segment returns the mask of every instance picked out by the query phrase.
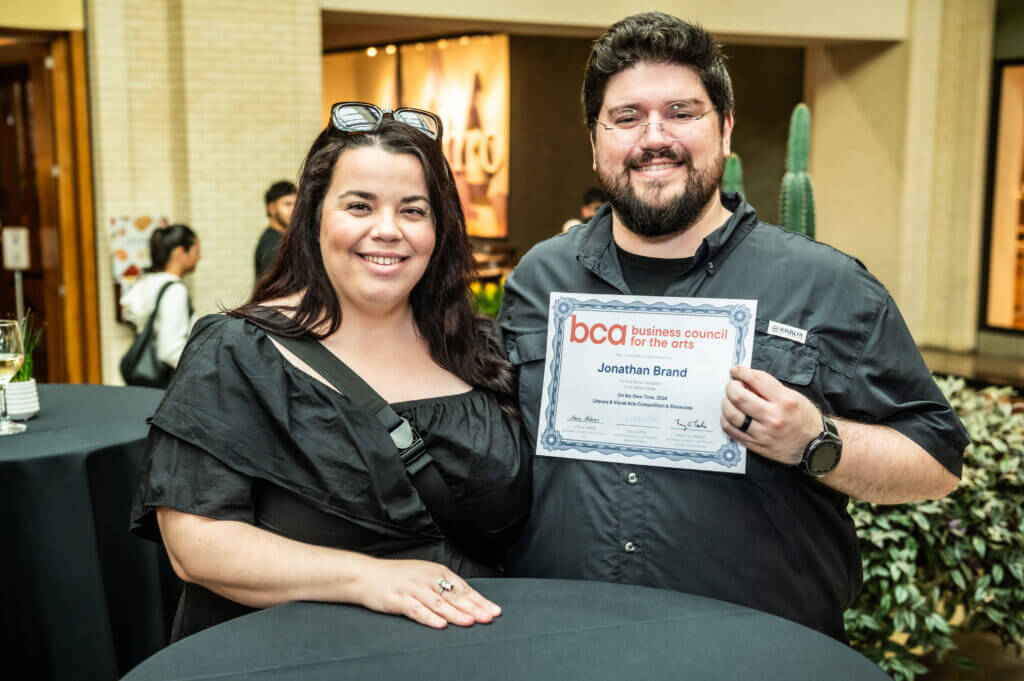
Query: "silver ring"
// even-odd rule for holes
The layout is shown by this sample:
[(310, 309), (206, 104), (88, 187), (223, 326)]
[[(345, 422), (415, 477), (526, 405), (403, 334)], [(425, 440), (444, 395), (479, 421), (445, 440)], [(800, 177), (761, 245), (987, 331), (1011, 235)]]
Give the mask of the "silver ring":
[(753, 419), (750, 415), (746, 415), (744, 420), (742, 424), (739, 428), (740, 431), (746, 432), (751, 424)]
[(439, 594), (443, 595), (454, 590), (454, 585), (452, 584), (442, 577), (437, 582), (439, 589)]

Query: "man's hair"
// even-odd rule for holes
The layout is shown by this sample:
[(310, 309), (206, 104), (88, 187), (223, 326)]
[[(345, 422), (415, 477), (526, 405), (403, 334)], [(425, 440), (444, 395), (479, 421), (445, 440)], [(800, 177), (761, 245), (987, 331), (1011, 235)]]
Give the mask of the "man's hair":
[(596, 187), (591, 187), (583, 192), (581, 205), (585, 206), (597, 202), (603, 203), (607, 201), (604, 191)]
[[(283, 234), (276, 259), (267, 272), (257, 279), (249, 301), (228, 314), (248, 319), (257, 326), (290, 337), (311, 336), (320, 340), (340, 328), (344, 311), (327, 272), (321, 251), (320, 235), (323, 206), (339, 156), (352, 149), (375, 146), (395, 154), (407, 154), (415, 157), (422, 167), (434, 224), (435, 244), (425, 271), (408, 296), (416, 326), (436, 363), (473, 386), (492, 392), (507, 413), (517, 413), (512, 365), (502, 357), (489, 321), (475, 318), (468, 291), (476, 269), (455, 179), (444, 154), (442, 144), (409, 125), (386, 118), (375, 131), (357, 134), (340, 133), (330, 123), (314, 141), (301, 168), (296, 202), (289, 230)], [(264, 303), (297, 294), (301, 296), (290, 320), (286, 317), (274, 322), (265, 318)]]
[(265, 204), (269, 204), (274, 202), (283, 197), (296, 194), (297, 190), (295, 183), (285, 180), (281, 180), (271, 185), (265, 193)]
[(614, 24), (595, 42), (586, 66), (582, 91), (582, 99), (586, 127), (592, 131), (602, 105), (608, 80), (617, 73), (643, 62), (663, 63), (688, 66), (695, 70), (708, 94), (714, 107), (718, 109), (720, 124), (724, 124), (725, 113), (733, 111), (734, 101), (731, 80), (725, 65), (726, 58), (720, 44), (703, 28), (661, 12), (652, 11), (630, 16)]

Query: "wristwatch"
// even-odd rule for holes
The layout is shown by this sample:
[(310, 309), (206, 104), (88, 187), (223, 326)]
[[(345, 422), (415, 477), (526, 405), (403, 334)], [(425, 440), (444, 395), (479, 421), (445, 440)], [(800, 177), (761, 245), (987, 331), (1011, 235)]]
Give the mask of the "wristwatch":
[(799, 466), (803, 472), (813, 478), (820, 478), (835, 469), (841, 459), (842, 445), (835, 422), (823, 414), (823, 431), (806, 446)]

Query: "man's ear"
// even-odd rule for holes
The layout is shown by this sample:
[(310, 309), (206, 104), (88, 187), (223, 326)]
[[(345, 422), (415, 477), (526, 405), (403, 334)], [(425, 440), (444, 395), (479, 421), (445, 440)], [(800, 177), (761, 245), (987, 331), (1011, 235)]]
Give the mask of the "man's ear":
[(731, 135), (734, 124), (734, 117), (733, 112), (729, 111), (723, 116), (722, 135), (723, 155), (728, 157), (731, 152)]

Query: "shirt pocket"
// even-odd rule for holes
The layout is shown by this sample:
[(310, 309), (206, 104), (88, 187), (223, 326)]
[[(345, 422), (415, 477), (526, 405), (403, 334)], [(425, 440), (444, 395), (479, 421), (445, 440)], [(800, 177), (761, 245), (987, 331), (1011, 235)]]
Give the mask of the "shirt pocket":
[(805, 344), (767, 333), (768, 320), (759, 319), (756, 323), (756, 331), (754, 339), (752, 360), (751, 364), (752, 368), (766, 371), (779, 380), (794, 386), (807, 386), (811, 384), (818, 364), (819, 350), (817, 346), (817, 340), (808, 333)]
[(547, 331), (518, 336), (509, 349), (509, 359), (519, 372), (519, 395), (520, 407), (527, 431), (535, 437), (542, 388), (544, 364), (547, 342)]

